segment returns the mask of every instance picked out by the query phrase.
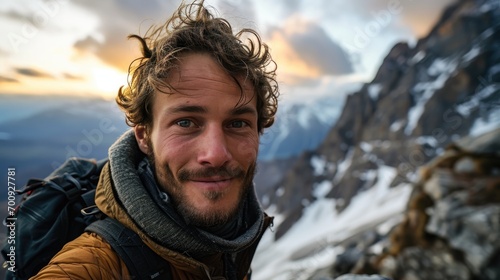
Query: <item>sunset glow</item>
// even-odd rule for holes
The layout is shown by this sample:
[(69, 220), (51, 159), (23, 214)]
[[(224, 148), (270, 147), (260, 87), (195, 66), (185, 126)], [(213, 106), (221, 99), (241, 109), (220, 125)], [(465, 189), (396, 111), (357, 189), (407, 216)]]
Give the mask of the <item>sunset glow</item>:
[[(161, 24), (180, 2), (122, 2), (118, 1), (84, 2), (75, 2), (64, 0), (22, 0), (18, 1), (3, 1), (0, 5), (0, 30), (7, 40), (0, 41), (0, 94), (70, 94), (114, 97), (119, 87), (126, 84), (127, 68), (131, 61), (138, 56), (138, 43), (126, 39), (129, 34), (144, 34), (151, 24)], [(364, 82), (372, 76), (391, 46), (398, 41), (407, 41), (413, 43), (428, 30), (449, 0), (439, 2), (428, 0), (417, 2), (396, 1), (396, 9), (383, 0), (370, 1), (369, 5), (360, 0), (349, 2), (315, 0), (307, 2), (268, 1), (260, 0), (243, 5), (231, 4), (226, 1), (214, 0), (204, 2), (215, 8), (220, 16), (227, 17), (235, 27), (250, 27), (256, 29), (271, 48), (271, 52), (278, 65), (278, 81), (283, 83), (285, 90), (297, 96), (321, 91), (339, 95), (333, 86), (346, 80), (355, 83)]]

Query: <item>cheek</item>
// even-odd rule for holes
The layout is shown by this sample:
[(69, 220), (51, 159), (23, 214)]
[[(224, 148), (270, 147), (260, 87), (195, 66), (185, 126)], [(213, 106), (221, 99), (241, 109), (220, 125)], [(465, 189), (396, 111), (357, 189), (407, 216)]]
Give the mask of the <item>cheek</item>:
[(181, 141), (180, 139), (173, 137), (166, 137), (168, 138), (157, 139), (156, 144), (154, 148), (155, 153), (155, 157), (159, 164), (164, 165), (168, 163), (174, 172), (179, 168), (179, 165), (182, 165), (188, 156), (191, 150), (188, 141)]
[(246, 141), (243, 141), (239, 142), (236, 146), (236, 152), (238, 156), (238, 158), (242, 159), (247, 165), (253, 164), (255, 161), (257, 157), (259, 144), (258, 138), (250, 138)]

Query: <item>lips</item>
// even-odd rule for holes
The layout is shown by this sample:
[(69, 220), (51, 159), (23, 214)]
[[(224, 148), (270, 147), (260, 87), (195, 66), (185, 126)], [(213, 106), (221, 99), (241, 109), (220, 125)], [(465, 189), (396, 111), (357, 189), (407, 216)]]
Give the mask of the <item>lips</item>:
[(228, 177), (214, 176), (215, 177), (198, 178), (193, 178), (192, 181), (201, 182), (215, 182), (231, 180), (232, 179)]
[(195, 187), (202, 188), (208, 190), (214, 191), (221, 190), (228, 188), (231, 184), (232, 178), (212, 177), (208, 178), (200, 178), (192, 179), (191, 182)]

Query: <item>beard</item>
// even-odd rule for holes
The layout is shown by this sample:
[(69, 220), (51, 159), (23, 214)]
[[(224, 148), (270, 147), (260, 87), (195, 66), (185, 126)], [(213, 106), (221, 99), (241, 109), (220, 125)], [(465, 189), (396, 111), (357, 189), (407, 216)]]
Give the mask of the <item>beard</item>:
[[(155, 171), (154, 173), (156, 182), (162, 190), (167, 192), (174, 208), (184, 219), (187, 224), (202, 228), (208, 228), (220, 226), (228, 223), (237, 216), (246, 203), (247, 195), (253, 188), (253, 180), (256, 169), (256, 161), (253, 162), (246, 171), (239, 167), (231, 168), (227, 166), (223, 166), (218, 168), (210, 167), (201, 168), (196, 170), (180, 169), (177, 173), (177, 180), (168, 164), (161, 165), (156, 162), (154, 155), (154, 149), (150, 142), (149, 147), (153, 148), (151, 152), (148, 156), (149, 160)], [(184, 183), (197, 178), (204, 178), (214, 176), (220, 176), (224, 178), (230, 177), (234, 180), (240, 181), (241, 185), (237, 186), (239, 190), (237, 199), (229, 209), (215, 209), (211, 211), (201, 211), (189, 203), (189, 198), (184, 190), (185, 186)], [(222, 200), (230, 189), (220, 191), (218, 190), (207, 190), (202, 194), (206, 199), (215, 202)]]

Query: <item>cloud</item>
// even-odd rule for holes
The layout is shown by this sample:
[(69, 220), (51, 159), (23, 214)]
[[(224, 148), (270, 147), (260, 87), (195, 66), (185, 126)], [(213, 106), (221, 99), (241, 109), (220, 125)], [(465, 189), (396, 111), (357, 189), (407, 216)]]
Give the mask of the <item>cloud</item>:
[(410, 27), (417, 38), (425, 36), (437, 22), (439, 18), (442, 14), (445, 8), (457, 1), (453, 0), (443, 0), (439, 1), (429, 0), (423, 0), (420, 2), (414, 1), (416, 2), (411, 1), (405, 5), (402, 15), (401, 24), (410, 26)]
[(19, 81), (17, 79), (11, 78), (10, 77), (0, 76), (0, 83), (19, 83)]
[(328, 36), (324, 29), (317, 25), (313, 24), (308, 24), (305, 28), (303, 32), (292, 33), (288, 38), (290, 43), (298, 54), (299, 54), (308, 65), (316, 66), (322, 74), (329, 75), (339, 75), (351, 73), (353, 69), (347, 55), (341, 47)]
[[(153, 24), (161, 24), (170, 16), (177, 5), (176, 1), (165, 3), (167, 1), (135, 1), (131, 0), (121, 1), (115, 0), (113, 1), (75, 1), (76, 4), (92, 12), (98, 16), (100, 23), (98, 30), (94, 33), (79, 41), (74, 44), (74, 48), (81, 54), (92, 53), (104, 62), (111, 66), (123, 71), (127, 71), (131, 62), (140, 55), (138, 44), (127, 40), (128, 34), (135, 34), (144, 35), (145, 31)], [(102, 37), (104, 40), (97, 40), (96, 37)]]
[(127, 71), (131, 62), (140, 55), (138, 44), (136, 48), (131, 48), (131, 43), (127, 38), (128, 34), (123, 29), (122, 32), (110, 33), (106, 35), (104, 42), (100, 42), (93, 37), (89, 36), (82, 40), (75, 42), (74, 47), (80, 55), (85, 55), (91, 53), (97, 56), (103, 62), (113, 67), (122, 71)]
[(301, 3), (305, 3), (303, 1), (299, 0), (288, 0), (282, 2), (284, 11), (289, 14), (293, 14), (300, 10), (301, 8)]
[(85, 52), (96, 52), (97, 50), (101, 44), (98, 40), (91, 36), (87, 36), (87, 37), (81, 40), (76, 41), (74, 44), (74, 48), (80, 51)]
[(63, 77), (68, 80), (83, 80), (84, 78), (80, 76), (78, 76), (68, 73), (63, 73)]
[[(63, 31), (64, 29), (58, 22), (54, 20), (57, 15), (60, 8), (57, 4), (53, 10), (51, 1), (41, 2), (43, 1), (30, 1), (28, 6), (23, 5), (23, 1), (19, 1), (17, 7), (12, 7), (8, 10), (0, 11), (0, 17), (4, 23), (9, 22), (11, 26), (17, 26), (16, 30), (11, 30), (21, 34), (26, 37), (31, 37), (36, 33), (43, 29), (53, 33), (57, 33)], [(51, 0), (54, 2), (57, 0)]]
[(15, 72), (21, 75), (36, 78), (53, 78), (53, 76), (49, 74), (35, 69), (29, 68), (14, 68)]
[[(74, 3), (91, 11), (97, 15), (101, 22), (97, 31), (73, 44), (80, 54), (92, 53), (109, 65), (126, 72), (132, 61), (140, 55), (138, 45), (134, 41), (130, 42), (125, 37), (137, 30), (142, 36), (152, 23), (163, 23), (177, 7), (178, 3), (168, 3), (157, 1), (138, 2), (130, 0), (122, 2), (116, 1), (84, 1), (80, 0)], [(285, 50), (285, 54), (279, 54), (280, 50), (272, 53), (282, 62), (280, 68), (288, 67), (288, 75), (293, 76), (295, 81), (303, 81), (323, 75), (342, 75), (352, 72), (352, 67), (347, 55), (326, 33), (319, 25), (308, 23), (294, 31), (296, 24), (290, 24), (294, 19), (293, 15), (285, 27), (272, 29), (270, 46), (273, 48)], [(257, 18), (254, 2), (249, 0), (236, 0), (238, 1), (219, 0), (215, 7), (219, 14), (234, 23), (236, 28), (252, 26), (251, 22)], [(294, 14), (294, 10), (300, 8), (300, 1), (293, 1), (279, 9), (286, 14)]]
[(7, 11), (0, 11), (0, 16), (4, 18), (21, 22), (29, 22), (31, 21), (31, 17), (30, 16), (19, 12), (14, 10), (9, 10)]
[(429, 0), (412, 1), (406, 0), (372, 0), (368, 1), (362, 0), (352, 0), (345, 3), (340, 10), (341, 11), (355, 15), (360, 19), (366, 22), (373, 21), (383, 22), (388, 20), (395, 26), (397, 25), (409, 27), (415, 37), (420, 37), (427, 34), (434, 25), (441, 14), (444, 8), (457, 1), (453, 0), (439, 0), (441, 1)]
[(216, 10), (219, 13), (215, 16), (220, 16), (225, 18), (229, 20), (232, 25), (234, 24), (241, 27), (243, 26), (248, 27), (248, 22), (257, 20), (256, 12), (254, 4), (256, 4), (251, 0), (220, 0), (217, 4)]
[(9, 54), (9, 52), (2, 48), (0, 48), (0, 56), (8, 56)]
[(299, 84), (308, 83), (322, 76), (332, 76), (348, 74), (354, 70), (346, 52), (335, 42), (330, 38), (323, 28), (314, 23), (305, 21), (294, 17), (288, 20), (287, 24), (282, 28), (275, 28), (270, 31), (268, 44), (270, 45), (271, 52), (278, 65), (278, 70), (280, 75), (287, 80), (287, 83)]

